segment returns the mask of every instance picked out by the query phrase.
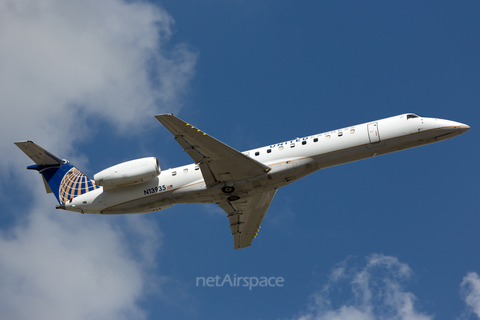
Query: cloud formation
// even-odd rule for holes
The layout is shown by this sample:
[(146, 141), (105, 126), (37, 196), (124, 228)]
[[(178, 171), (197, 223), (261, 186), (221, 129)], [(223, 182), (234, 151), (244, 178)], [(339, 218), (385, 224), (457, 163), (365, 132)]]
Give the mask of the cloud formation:
[[(159, 231), (155, 224), (143, 218), (134, 220), (133, 223), (123, 223), (117, 219), (117, 225), (112, 222), (112, 217), (81, 215), (59, 212), (51, 212), (45, 204), (36, 203), (37, 208), (31, 211), (25, 222), (8, 231), (0, 233), (0, 319), (145, 319), (145, 312), (137, 305), (137, 301), (148, 289), (147, 277), (152, 271), (152, 256), (156, 251)], [(145, 247), (150, 250), (131, 250), (128, 244), (132, 238), (139, 248)]]
[(462, 282), (460, 286), (461, 288), (461, 292), (468, 309), (468, 313), (472, 313), (476, 315), (479, 320), (480, 318), (480, 278), (476, 272), (470, 272), (464, 277)]
[(156, 113), (177, 110), (181, 104), (181, 97), (193, 73), (196, 55), (183, 44), (175, 45), (169, 44), (173, 19), (165, 10), (142, 1), (106, 0), (88, 0), (84, 1), (62, 0), (0, 0), (0, 83), (2, 90), (0, 97), (3, 113), (0, 122), (0, 134), (3, 138), (0, 148), (9, 147), (12, 141), (36, 137), (47, 149), (53, 145), (61, 144), (66, 147), (73, 141), (85, 138), (93, 125), (106, 122), (120, 131), (140, 129)]
[(170, 45), (173, 19), (164, 9), (142, 1), (104, 0), (0, 0), (0, 78), (2, 114), (0, 118), (0, 148), (5, 156), (0, 158), (0, 180), (4, 186), (12, 184), (12, 171), (17, 184), (26, 176), (30, 187), (9, 201), (26, 205), (13, 215), (19, 219), (15, 227), (2, 226), (0, 233), (0, 319), (145, 319), (146, 313), (137, 303), (150, 290), (159, 289), (152, 286), (152, 272), (156, 267), (156, 255), (159, 244), (160, 229), (146, 216), (118, 217), (105, 217), (77, 214), (54, 210), (53, 197), (47, 199), (42, 183), (25, 170), (26, 156), (13, 145), (13, 141), (33, 139), (48, 150), (57, 150), (61, 145), (63, 156), (71, 156), (73, 142), (86, 140), (94, 126), (109, 126), (121, 133), (138, 133), (156, 113), (178, 110), (194, 70), (196, 54), (183, 45)]
[(348, 266), (349, 259), (345, 260), (333, 269), (330, 275), (328, 283), (318, 292), (311, 296), (311, 301), (307, 311), (300, 314), (293, 319), (302, 320), (347, 320), (351, 319), (362, 320), (398, 319), (405, 320), (429, 320), (434, 318), (415, 309), (415, 302), (416, 298), (411, 292), (405, 291), (404, 284), (412, 277), (412, 271), (407, 264), (399, 262), (397, 258), (378, 254), (373, 254), (367, 258), (367, 264), (361, 269)]

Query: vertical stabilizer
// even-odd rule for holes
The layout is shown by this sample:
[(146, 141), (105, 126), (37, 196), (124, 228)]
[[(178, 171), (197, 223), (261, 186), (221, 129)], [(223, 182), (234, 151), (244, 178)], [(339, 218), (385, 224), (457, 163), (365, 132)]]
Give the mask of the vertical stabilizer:
[(35, 162), (35, 165), (31, 165), (26, 169), (38, 171), (42, 175), (45, 185), (47, 193), (53, 193), (56, 197), (60, 204), (62, 204), (80, 195), (99, 188), (96, 186), (94, 181), (90, 179), (67, 161), (59, 158), (37, 145), (31, 141), (14, 142), (27, 156)]

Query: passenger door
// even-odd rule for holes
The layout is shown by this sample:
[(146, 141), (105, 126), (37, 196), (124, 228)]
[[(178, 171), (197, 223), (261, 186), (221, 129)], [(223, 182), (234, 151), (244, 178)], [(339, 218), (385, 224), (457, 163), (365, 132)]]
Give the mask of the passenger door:
[(378, 129), (377, 122), (369, 124), (368, 125), (368, 131), (370, 142), (373, 143), (379, 142), (380, 140)]

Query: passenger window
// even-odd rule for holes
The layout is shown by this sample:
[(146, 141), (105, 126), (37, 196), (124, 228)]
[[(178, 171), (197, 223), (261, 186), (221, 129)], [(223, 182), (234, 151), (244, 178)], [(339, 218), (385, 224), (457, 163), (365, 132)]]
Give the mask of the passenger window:
[(176, 171), (173, 171), (172, 174), (172, 176), (176, 176), (177, 172), (176, 174)]
[(255, 156), (258, 156), (260, 153), (261, 152), (255, 152)]
[(272, 150), (271, 149), (267, 149), (267, 153), (271, 153)]
[(338, 137), (339, 137), (343, 136), (343, 132), (338, 132)]
[(195, 170), (199, 170), (199, 166), (197, 164), (195, 167)]
[(330, 139), (330, 135), (326, 135), (326, 137), (325, 135), (326, 139)]
[(285, 148), (283, 146), (279, 146), (278, 148), (279, 150), (283, 150)]
[(188, 168), (186, 168), (182, 170), (184, 171), (182, 172), (187, 173), (188, 172)]
[(290, 148), (294, 148), (295, 147), (295, 143), (291, 143), (290, 146)]
[(352, 134), (356, 133), (355, 132), (355, 129), (351, 129), (350, 132)]
[(313, 142), (314, 140), (314, 142), (318, 142), (318, 138), (314, 138)]
[(306, 145), (307, 141), (303, 140), (305, 141), (302, 141), (302, 145)]

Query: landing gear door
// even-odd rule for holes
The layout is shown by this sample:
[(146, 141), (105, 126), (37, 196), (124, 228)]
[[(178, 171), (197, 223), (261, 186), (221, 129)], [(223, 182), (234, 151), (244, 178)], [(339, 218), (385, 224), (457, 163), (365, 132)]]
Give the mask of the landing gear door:
[(370, 141), (370, 143), (375, 143), (380, 141), (377, 122), (373, 123), (368, 124), (368, 133)]

